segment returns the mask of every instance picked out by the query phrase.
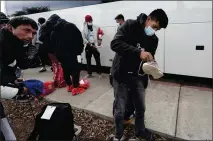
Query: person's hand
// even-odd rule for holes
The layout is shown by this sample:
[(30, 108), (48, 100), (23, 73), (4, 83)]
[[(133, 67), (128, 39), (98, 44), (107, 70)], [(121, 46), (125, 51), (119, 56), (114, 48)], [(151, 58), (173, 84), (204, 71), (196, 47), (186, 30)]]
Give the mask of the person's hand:
[(140, 58), (144, 61), (153, 61), (154, 60), (152, 55), (151, 54), (151, 53), (144, 51), (142, 51), (140, 55)]
[(22, 93), (27, 95), (28, 93), (29, 95), (28, 89), (25, 87), (23, 87), (23, 89)]
[(94, 44), (90, 43), (89, 42), (89, 46), (92, 47), (96, 48), (96, 46)]
[(19, 85), (22, 81), (23, 83), (23, 79), (21, 78), (19, 78), (15, 80), (14, 83), (15, 85)]
[(23, 78), (17, 78), (18, 83), (19, 82), (23, 82), (24, 81)]

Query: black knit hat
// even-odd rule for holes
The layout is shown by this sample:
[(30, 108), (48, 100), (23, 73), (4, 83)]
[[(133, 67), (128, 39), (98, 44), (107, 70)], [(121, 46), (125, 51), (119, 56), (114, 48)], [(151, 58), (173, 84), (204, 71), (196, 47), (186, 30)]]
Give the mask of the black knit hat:
[(9, 20), (9, 18), (2, 12), (0, 12), (0, 23), (5, 22), (3, 23), (7, 23)]

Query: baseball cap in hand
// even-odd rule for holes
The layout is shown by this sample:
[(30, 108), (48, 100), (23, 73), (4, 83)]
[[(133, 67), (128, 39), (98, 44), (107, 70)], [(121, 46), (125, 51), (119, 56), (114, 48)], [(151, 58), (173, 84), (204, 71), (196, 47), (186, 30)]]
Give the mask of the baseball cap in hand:
[(152, 75), (154, 79), (158, 79), (162, 77), (163, 75), (163, 74), (159, 68), (157, 62), (155, 61), (149, 61), (151, 62), (147, 62), (143, 64), (142, 68), (145, 74)]

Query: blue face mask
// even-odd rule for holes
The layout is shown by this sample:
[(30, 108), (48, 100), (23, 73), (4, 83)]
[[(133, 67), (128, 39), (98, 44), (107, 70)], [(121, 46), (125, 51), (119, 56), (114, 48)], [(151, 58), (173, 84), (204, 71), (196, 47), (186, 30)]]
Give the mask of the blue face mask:
[(145, 27), (144, 30), (147, 36), (151, 36), (155, 34), (155, 30), (153, 29), (149, 26), (147, 27)]

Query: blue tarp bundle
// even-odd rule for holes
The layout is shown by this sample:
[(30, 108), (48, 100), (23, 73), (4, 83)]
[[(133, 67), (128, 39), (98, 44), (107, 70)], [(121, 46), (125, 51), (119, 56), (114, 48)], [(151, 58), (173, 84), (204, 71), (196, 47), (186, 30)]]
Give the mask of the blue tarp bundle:
[(38, 96), (42, 94), (43, 93), (43, 89), (44, 87), (43, 82), (39, 81), (40, 80), (30, 79), (32, 80), (28, 80), (24, 81), (24, 84), (27, 89), (28, 89), (29, 93), (35, 96)]

